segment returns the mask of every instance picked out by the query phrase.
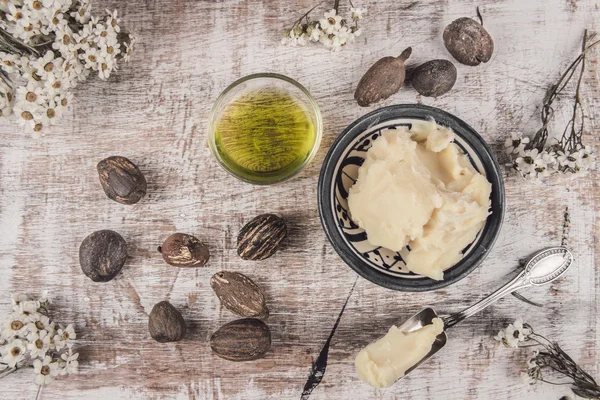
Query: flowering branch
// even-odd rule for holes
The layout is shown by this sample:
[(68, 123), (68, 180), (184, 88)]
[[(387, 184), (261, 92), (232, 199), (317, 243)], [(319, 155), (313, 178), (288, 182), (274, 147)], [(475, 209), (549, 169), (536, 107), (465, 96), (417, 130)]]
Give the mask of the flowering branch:
[(110, 12), (102, 19), (91, 15), (90, 0), (16, 0), (11, 1), (0, 1), (0, 118), (14, 114), (19, 124), (34, 132), (39, 132), (46, 126), (56, 124), (61, 114), (67, 109), (72, 97), (71, 92), (80, 82), (85, 81), (93, 70), (101, 79), (106, 80), (122, 60), (128, 62), (136, 39), (121, 29), (116, 11)]
[[(534, 332), (532, 327), (518, 318), (515, 322), (499, 332), (495, 339), (500, 341), (507, 347), (515, 348), (520, 347), (541, 347), (542, 349), (534, 351), (528, 362), (528, 370), (520, 375), (527, 384), (534, 384), (538, 381), (558, 385), (571, 385), (572, 392), (581, 397), (591, 399), (600, 399), (600, 387), (591, 375), (584, 371), (556, 342), (552, 342), (543, 336)], [(566, 382), (555, 382), (545, 379), (545, 373), (557, 374), (562, 378), (567, 378)]]
[(303, 46), (309, 43), (322, 43), (325, 47), (337, 52), (344, 46), (355, 41), (356, 37), (360, 36), (361, 30), (358, 25), (358, 21), (365, 15), (367, 10), (364, 8), (355, 8), (350, 0), (349, 0), (351, 16), (350, 20), (355, 23), (351, 27), (348, 20), (339, 15), (340, 0), (335, 0), (331, 10), (324, 13), (324, 17), (317, 21), (310, 21), (309, 14), (325, 1), (323, 1), (314, 6), (293, 23), (291, 28), (285, 30), (282, 44), (292, 46)]
[[(588, 45), (588, 41), (594, 38), (595, 34), (589, 35), (586, 29), (583, 40), (582, 51), (561, 76), (556, 84), (552, 86), (545, 97), (541, 112), (542, 125), (532, 139), (513, 133), (512, 137), (505, 142), (506, 151), (511, 157), (511, 162), (508, 166), (517, 171), (524, 177), (537, 179), (559, 173), (568, 174), (575, 174), (587, 169), (591, 161), (592, 156), (591, 151), (588, 147), (583, 145), (582, 138), (584, 130), (584, 111), (581, 99), (581, 87), (585, 70), (587, 52), (600, 42), (600, 39)], [(563, 92), (575, 74), (579, 69), (579, 74), (575, 91), (572, 117), (567, 124), (559, 141), (553, 138), (551, 145), (547, 145), (549, 134), (549, 124), (554, 115), (553, 103)]]
[(72, 349), (76, 338), (76, 334), (72, 325), (65, 326), (59, 325), (49, 319), (47, 311), (49, 302), (45, 299), (37, 301), (28, 299), (26, 295), (12, 296), (13, 307), (10, 314), (1, 326), (0, 335), (0, 364), (6, 367), (0, 371), (0, 379), (18, 370), (25, 368), (33, 369), (35, 376), (35, 382), (39, 385), (47, 384), (57, 376), (76, 373), (78, 369), (78, 353), (73, 353)]

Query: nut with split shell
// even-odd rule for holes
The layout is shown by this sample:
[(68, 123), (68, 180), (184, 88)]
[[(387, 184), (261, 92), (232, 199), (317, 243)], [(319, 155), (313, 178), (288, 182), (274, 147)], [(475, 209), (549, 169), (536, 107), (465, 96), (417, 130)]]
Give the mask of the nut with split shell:
[(269, 328), (262, 320), (251, 318), (247, 318), (230, 322), (222, 326), (220, 329), (213, 333), (210, 339), (210, 345), (213, 353), (222, 358), (227, 360), (240, 362), (253, 360), (261, 358), (268, 352), (271, 346), (271, 333)]
[(285, 222), (281, 218), (271, 213), (259, 215), (249, 222), (240, 230), (237, 240), (237, 251), (239, 256), (245, 260), (263, 260), (273, 255), (287, 234), (287, 228)]
[(264, 294), (260, 287), (247, 276), (236, 272), (222, 271), (213, 275), (210, 281), (211, 287), (219, 299), (222, 305), (237, 315), (244, 317), (253, 317), (261, 319), (265, 319), (269, 313)]
[(147, 188), (147, 183), (145, 177), (137, 166), (127, 158), (120, 156), (112, 156), (100, 161), (97, 165), (97, 171), (99, 175), (99, 180), (106, 195), (111, 199), (122, 204), (134, 204), (138, 202), (145, 196)]
[(178, 267), (202, 267), (207, 263), (210, 257), (210, 253), (208, 247), (194, 236), (182, 233), (176, 233), (169, 236), (158, 249), (167, 264)]

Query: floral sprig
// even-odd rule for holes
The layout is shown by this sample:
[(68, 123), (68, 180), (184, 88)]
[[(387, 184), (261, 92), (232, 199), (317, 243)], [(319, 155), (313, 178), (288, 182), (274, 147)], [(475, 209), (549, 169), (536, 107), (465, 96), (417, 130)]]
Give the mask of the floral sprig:
[(72, 324), (65, 326), (56, 323), (48, 318), (48, 309), (49, 303), (48, 299), (30, 300), (26, 295), (12, 295), (12, 310), (0, 327), (0, 378), (21, 369), (28, 368), (33, 369), (36, 383), (41, 386), (48, 383), (58, 376), (76, 373), (78, 369), (78, 353), (73, 353), (73, 346), (77, 335)]
[(14, 114), (19, 124), (36, 133), (48, 126), (55, 125), (72, 101), (71, 91), (81, 82), (86, 80), (91, 72), (96, 72), (101, 79), (106, 80), (118, 67), (118, 62), (129, 60), (136, 39), (121, 28), (117, 11), (108, 11), (103, 18), (92, 16), (90, 0), (9, 0), (0, 2), (0, 118)]
[[(518, 134), (513, 133), (511, 138), (507, 139), (505, 143), (505, 149), (511, 160), (507, 166), (521, 174), (524, 178), (538, 179), (557, 174), (577, 174), (587, 170), (594, 158), (591, 149), (583, 144), (583, 137), (585, 117), (580, 95), (586, 60), (586, 53), (600, 42), (596, 41), (588, 45), (588, 41), (592, 40), (596, 34), (589, 35), (586, 29), (583, 40), (582, 51), (562, 75), (557, 83), (551, 87), (544, 101), (541, 113), (542, 126), (532, 138)], [(553, 103), (563, 91), (579, 69), (576, 91), (574, 96), (572, 117), (567, 124), (560, 140), (553, 137), (549, 139), (550, 134), (548, 126), (554, 115)]]
[(311, 21), (309, 15), (318, 5), (312, 8), (297, 20), (294, 23), (291, 28), (285, 30), (281, 43), (292, 47), (299, 46), (303, 46), (310, 43), (319, 43), (333, 51), (338, 51), (348, 44), (354, 42), (357, 37), (361, 35), (362, 31), (358, 23), (367, 12), (367, 8), (355, 8), (350, 1), (350, 18), (344, 18), (339, 15), (339, 0), (335, 0), (333, 8), (329, 11), (325, 12), (322, 18), (316, 21)]
[[(552, 342), (543, 336), (535, 333), (532, 327), (519, 318), (515, 322), (499, 332), (495, 339), (501, 341), (505, 347), (513, 348), (522, 347), (538, 347), (528, 361), (528, 370), (521, 373), (522, 380), (528, 384), (534, 384), (539, 381), (554, 384), (569, 384), (574, 394), (583, 398), (594, 399), (600, 398), (600, 387), (591, 375), (585, 372), (556, 342)], [(560, 381), (550, 381), (546, 379), (548, 374), (559, 376)]]

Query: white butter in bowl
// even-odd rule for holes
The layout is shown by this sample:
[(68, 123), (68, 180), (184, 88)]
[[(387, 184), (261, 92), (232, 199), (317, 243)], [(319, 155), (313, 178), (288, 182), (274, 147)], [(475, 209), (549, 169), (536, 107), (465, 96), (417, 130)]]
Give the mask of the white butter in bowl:
[(368, 151), (363, 165), (359, 168), (357, 181), (349, 190), (348, 205), (352, 219), (366, 232), (368, 242), (374, 246), (381, 246), (400, 253), (410, 271), (437, 280), (443, 280), (443, 272), (461, 259), (464, 248), (474, 241), (489, 216), (491, 185), (471, 164), (468, 158), (454, 142), (454, 132), (432, 121), (410, 129), (403, 127), (385, 130)]
[(392, 326), (386, 335), (362, 349), (356, 357), (355, 364), (359, 378), (375, 388), (383, 388), (388, 387), (405, 375), (407, 371), (429, 353), (436, 338), (444, 329), (444, 322), (439, 318), (434, 318), (431, 324), (410, 332), (404, 332), (396, 326)]

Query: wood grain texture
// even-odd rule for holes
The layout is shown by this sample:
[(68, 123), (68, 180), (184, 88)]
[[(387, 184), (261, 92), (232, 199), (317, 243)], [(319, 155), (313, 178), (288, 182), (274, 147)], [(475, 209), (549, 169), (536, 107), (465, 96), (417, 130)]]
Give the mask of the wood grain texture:
[[(308, 0), (170, 0), (94, 1), (94, 9), (115, 8), (141, 40), (132, 61), (105, 83), (95, 78), (77, 89), (72, 114), (39, 141), (21, 133), (17, 125), (0, 125), (0, 312), (8, 311), (11, 291), (36, 295), (47, 289), (54, 301), (52, 313), (56, 320), (77, 325), (82, 373), (44, 388), (41, 399), (298, 399), (312, 364), (328, 337), (357, 275), (338, 258), (321, 229), (316, 206), (317, 175), (326, 151), (342, 129), (366, 112), (383, 105), (420, 102), (445, 109), (468, 122), (499, 151), (510, 132), (533, 133), (539, 126), (539, 107), (546, 90), (578, 52), (584, 28), (598, 30), (598, 0), (416, 1), (354, 1), (369, 8), (364, 35), (351, 47), (335, 55), (319, 47), (289, 48), (279, 47), (280, 30), (315, 2)], [(540, 186), (507, 175), (507, 213), (501, 236), (484, 265), (456, 285), (431, 293), (403, 293), (386, 290), (359, 278), (330, 344), (327, 374), (309, 399), (556, 399), (570, 392), (565, 386), (524, 386), (519, 377), (528, 356), (526, 352), (504, 350), (491, 337), (507, 322), (518, 316), (557, 341), (594, 376), (600, 379), (600, 287), (599, 170), (596, 164), (588, 176), (575, 180), (559, 179)], [(323, 113), (325, 128), (321, 149), (313, 163), (295, 180), (274, 187), (253, 187), (228, 176), (211, 156), (206, 144), (207, 120), (213, 101), (229, 83), (247, 74), (265, 71), (283, 73), (299, 81), (313, 93)], [(547, 305), (541, 310), (510, 297), (454, 329), (444, 352), (392, 389), (377, 391), (357, 380), (353, 364), (357, 350), (427, 304), (441, 311), (456, 311), (503, 284), (520, 259), (545, 246), (561, 244), (565, 208), (569, 209), (571, 223), (567, 242), (577, 257), (577, 266), (552, 286), (530, 290), (526, 296)], [(357, 81), (375, 60), (413, 46), (413, 65), (434, 58), (450, 58), (440, 39), (445, 26), (455, 18), (475, 15), (475, 6), (480, 5), (485, 25), (497, 44), (491, 62), (477, 67), (458, 66), (458, 80), (452, 92), (438, 99), (422, 98), (408, 87), (376, 107), (358, 108), (352, 97)], [(263, 360), (233, 364), (212, 355), (207, 339), (219, 326), (237, 318), (221, 306), (209, 287), (210, 276), (223, 269), (245, 273), (259, 284), (266, 292), (273, 348)], [(130, 247), (130, 257), (121, 274), (110, 283), (93, 283), (81, 273), (77, 257), (79, 244), (91, 231), (108, 228), (120, 232)], [(288, 220), (289, 234), (282, 249), (262, 263), (241, 260), (236, 254), (236, 234), (254, 215), (274, 212)], [(109, 200), (102, 191), (94, 166), (110, 155), (124, 155), (141, 168), (148, 181), (148, 195), (137, 204), (128, 207)], [(209, 245), (212, 259), (203, 269), (178, 269), (166, 265), (155, 248), (176, 231), (192, 234)], [(166, 299), (181, 311), (190, 329), (183, 342), (160, 344), (150, 338), (146, 322), (153, 305)], [(600, 151), (600, 87), (599, 52), (590, 53), (585, 77), (586, 143)], [(34, 398), (37, 389), (25, 371), (0, 380), (0, 398)], [(557, 111), (558, 126), (568, 120), (569, 106)]]

